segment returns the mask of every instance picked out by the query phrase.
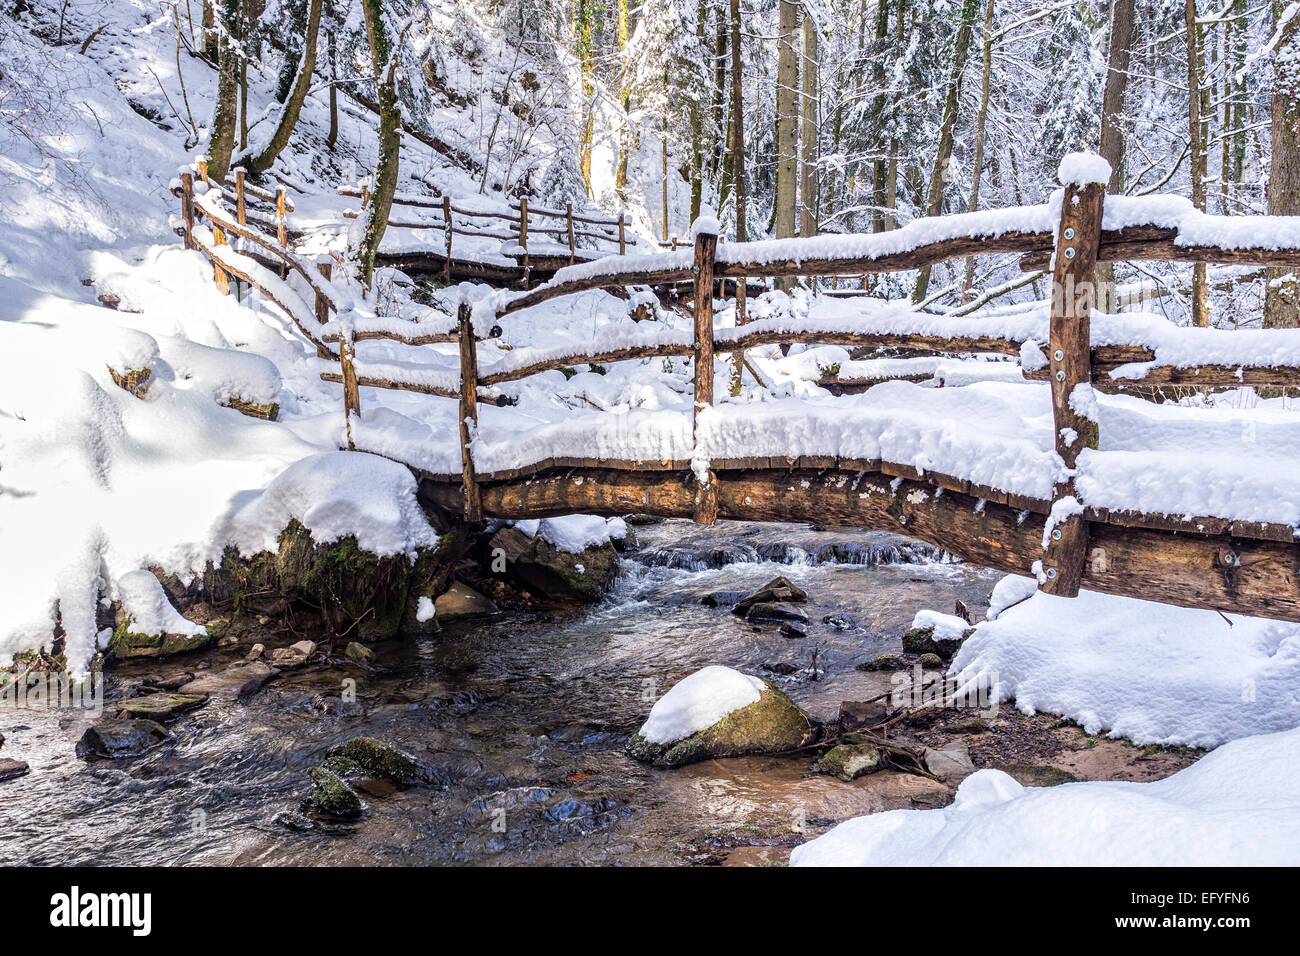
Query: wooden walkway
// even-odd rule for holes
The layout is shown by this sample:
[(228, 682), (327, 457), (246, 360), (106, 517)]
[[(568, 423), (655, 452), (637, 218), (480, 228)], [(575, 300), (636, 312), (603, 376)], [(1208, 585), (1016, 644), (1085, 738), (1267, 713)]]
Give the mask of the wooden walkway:
[[(349, 448), (360, 413), (360, 387), (404, 389), (458, 401), (460, 468), (456, 474), (417, 471), (422, 502), (473, 524), (487, 517), (526, 519), (577, 513), (612, 515), (646, 513), (711, 523), (719, 519), (832, 523), (899, 532), (936, 544), (976, 564), (1036, 576), (1043, 592), (1072, 598), (1080, 587), (1174, 604), (1300, 621), (1300, 548), (1293, 526), (1236, 521), (1225, 515), (1179, 517), (1083, 507), (1069, 476), (1055, 485), (1049, 498), (1027, 498), (903, 464), (852, 458), (755, 458), (703, 461), (615, 461), (597, 458), (551, 458), (507, 472), (479, 473), (473, 450), (480, 402), (504, 403), (495, 386), (567, 365), (678, 355), (692, 356), (695, 418), (713, 402), (715, 353), (783, 342), (889, 344), (935, 354), (986, 351), (1020, 354), (1024, 343), (999, 335), (947, 334), (941, 327), (889, 332), (817, 328), (745, 329), (745, 282), (737, 282), (737, 330), (714, 329), (714, 283), (757, 276), (843, 276), (902, 270), (973, 255), (1018, 253), (1026, 270), (1051, 268), (1054, 293), (1044, 365), (1030, 376), (1050, 382), (1056, 453), (1070, 477), (1081, 450), (1099, 447), (1099, 424), (1084, 402), (1071, 401), (1078, 388), (1110, 382), (1109, 372), (1122, 364), (1151, 363), (1137, 383), (1194, 383), (1201, 387), (1300, 385), (1300, 362), (1279, 364), (1272, 355), (1255, 364), (1210, 361), (1194, 368), (1159, 366), (1150, 350), (1125, 344), (1097, 345), (1091, 333), (1091, 279), (1096, 261), (1127, 259), (1300, 267), (1300, 246), (1280, 248), (1261, 223), (1259, 244), (1210, 245), (1156, 221), (1103, 230), (1105, 194), (1102, 184), (1066, 184), (1061, 216), (1044, 216), (1052, 228), (1007, 229), (1000, 219), (960, 218), (972, 228), (944, 238), (881, 251), (872, 237), (845, 237), (843, 244), (788, 239), (776, 253), (763, 243), (729, 245), (720, 257), (716, 236), (700, 232), (689, 251), (626, 258), (581, 265), (529, 292), (493, 300), (498, 324), (511, 314), (578, 291), (693, 284), (693, 335), (560, 355), (506, 369), (480, 367), (471, 305), (461, 304), (455, 328), (433, 333), (367, 321), (353, 312), (356, 300), (331, 283), (326, 267), (311, 268), (286, 247), (225, 212), (209, 195), (197, 202), (188, 180), (181, 191), (187, 244), (212, 258), (219, 283), (224, 273), (240, 274), (286, 311), (322, 357), (338, 364), (321, 378), (342, 383)], [(459, 376), (404, 380), (367, 376), (354, 344), (370, 338), (406, 344), (458, 343)], [(248, 237), (296, 278), (298, 292), (223, 244), (225, 232)]]

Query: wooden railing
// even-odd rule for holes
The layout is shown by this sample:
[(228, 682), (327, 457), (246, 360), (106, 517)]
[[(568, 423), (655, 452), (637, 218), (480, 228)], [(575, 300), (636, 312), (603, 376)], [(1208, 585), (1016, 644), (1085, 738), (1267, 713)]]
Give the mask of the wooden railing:
[[(519, 244), (524, 288), (530, 283), (533, 256), (528, 247), (530, 236), (554, 234), (558, 245), (567, 246), (567, 261), (571, 265), (578, 261), (580, 250), (577, 239), (591, 239), (599, 244), (592, 250), (602, 255), (625, 255), (629, 247), (637, 245), (637, 237), (628, 235), (626, 215), (623, 211), (614, 219), (574, 213), (572, 203), (567, 203), (563, 211), (530, 204), (526, 197), (510, 203), (511, 213), (467, 208), (454, 204), (450, 196), (430, 197), (397, 195), (393, 200), (394, 207), (420, 208), (442, 213), (439, 219), (409, 220), (389, 217), (388, 226), (393, 228), (442, 230), (444, 240), (444, 281), (450, 282), (455, 236), (495, 239)], [(360, 199), (363, 207), (371, 200), (368, 186), (339, 188), (339, 194)], [(360, 213), (356, 210), (345, 210), (344, 217), (356, 218)], [(494, 223), (502, 223), (508, 231), (498, 231), (492, 227)], [(536, 220), (551, 220), (553, 224), (548, 226)]]
[[(1300, 267), (1300, 247), (1275, 248), (1275, 237), (1227, 247), (1191, 243), (1174, 228), (1150, 225), (1102, 230), (1105, 195), (1101, 184), (1067, 185), (1055, 230), (991, 231), (867, 252), (819, 255), (815, 243), (781, 247), (790, 255), (774, 256), (770, 245), (735, 243), (723, 247), (705, 230), (695, 235), (691, 250), (575, 266), (530, 292), (459, 304), (454, 328), (433, 333), (329, 317), (353, 306), (321, 270), (223, 209), (224, 193), (196, 198), (187, 173), (181, 187), (187, 245), (207, 253), (217, 271), (239, 275), (281, 306), (324, 357), (339, 360), (339, 370), (321, 377), (342, 384), (349, 448), (362, 386), (413, 391), (458, 401), (461, 474), (436, 477), (441, 501), (454, 501), (469, 522), (482, 520), (488, 490), (493, 514), (509, 517), (618, 509), (657, 495), (660, 509), (708, 524), (721, 514), (782, 521), (819, 508), (814, 490), (846, 521), (899, 513), (900, 530), (951, 544), (972, 560), (1023, 573), (1037, 557), (1040, 586), (1051, 594), (1074, 596), (1082, 582), (1095, 589), (1189, 605), (1300, 620), (1300, 595), (1295, 592), (1296, 530), (1288, 525), (1236, 521), (1220, 516), (1168, 516), (1082, 507), (1070, 480), (1061, 481), (1044, 501), (889, 461), (825, 458), (714, 460), (706, 476), (692, 475), (691, 461), (620, 462), (603, 459), (552, 459), (506, 473), (478, 474), (472, 451), (480, 403), (509, 404), (496, 386), (569, 365), (688, 355), (694, 359), (692, 434), (713, 400), (713, 355), (784, 343), (908, 348), (920, 352), (1021, 354), (1023, 342), (1000, 335), (936, 332), (944, 318), (925, 314), (924, 330), (853, 328), (789, 329), (737, 319), (737, 328), (714, 329), (714, 285), (723, 278), (856, 275), (905, 270), (972, 255), (1019, 254), (1026, 270), (1052, 265), (1054, 291), (1048, 324), (1047, 362), (1026, 376), (1050, 381), (1056, 453), (1070, 470), (1084, 447), (1099, 447), (1098, 423), (1088, 415), (1088, 404), (1070, 401), (1080, 385), (1119, 388), (1109, 374), (1123, 364), (1155, 362), (1154, 351), (1138, 344), (1092, 344), (1090, 283), (1097, 261), (1156, 260)], [(474, 312), (488, 309), (490, 337), (509, 314), (562, 296), (596, 288), (689, 284), (693, 288), (691, 332), (666, 331), (646, 345), (580, 346), (562, 354), (479, 367)], [(457, 342), (460, 368), (440, 383), (369, 376), (355, 357), (354, 341), (377, 339), (413, 345)], [(1215, 387), (1300, 385), (1300, 365), (1270, 364), (1147, 368), (1147, 381)], [(856, 494), (840, 503), (843, 485), (817, 476), (874, 473), (911, 488), (936, 487), (952, 494), (921, 496), (900, 503), (895, 482), (887, 508)], [(268, 270), (257, 271), (215, 237), (223, 232), (245, 238), (304, 280), (314, 298), (314, 310)], [(772, 475), (794, 469), (807, 478), (807, 495), (785, 483), (741, 482), (736, 475)], [(579, 469), (588, 479), (564, 485), (556, 469)]]
[[(932, 353), (993, 352), (1018, 356), (1024, 343), (1005, 337), (835, 330), (714, 329), (714, 282), (722, 278), (853, 275), (904, 270), (972, 255), (1020, 253), (1025, 270), (1053, 265), (1054, 298), (1049, 320), (1048, 363), (1027, 376), (1050, 381), (1057, 454), (1070, 470), (1082, 449), (1098, 447), (1098, 424), (1070, 400), (1079, 384), (1119, 388), (1109, 373), (1121, 365), (1155, 360), (1146, 347), (1119, 344), (1090, 346), (1091, 277), (1097, 260), (1151, 259), (1300, 266), (1300, 250), (1180, 244), (1176, 229), (1144, 225), (1115, 230), (1102, 230), (1103, 186), (1066, 186), (1058, 230), (959, 236), (875, 256), (748, 258), (745, 244), (731, 244), (720, 259), (716, 235), (696, 234), (691, 251), (662, 255), (664, 262), (647, 269), (643, 256), (629, 261), (625, 270), (609, 259), (592, 269), (564, 270), (549, 283), (494, 305), (497, 319), (558, 297), (595, 288), (693, 283), (693, 331), (691, 337), (631, 347), (579, 350), (506, 369), (479, 369), (469, 303), (459, 307), (461, 459), (464, 517), (471, 522), (483, 518), (481, 483), (515, 480), (516, 474), (478, 475), (470, 446), (478, 421), (477, 403), (482, 389), (565, 366), (687, 354), (693, 357), (693, 433), (698, 429), (700, 412), (714, 403), (713, 359), (716, 352), (742, 353), (753, 346), (786, 343), (894, 346)], [(1047, 523), (1040, 578), (1042, 589), (1057, 595), (1075, 596), (1089, 564), (1089, 524), (1107, 524), (1205, 536), (1210, 533), (1265, 542), (1293, 542), (1293, 528), (1212, 518), (1185, 519), (1083, 509), (1070, 479), (1057, 484), (1050, 500), (1040, 501), (976, 486), (960, 476), (927, 475), (937, 486), (1043, 516)], [(1148, 373), (1161, 383), (1185, 378), (1202, 386), (1300, 385), (1300, 367), (1261, 365), (1251, 367), (1206, 365), (1191, 369), (1154, 368)], [(718, 485), (712, 472), (696, 484), (692, 516), (708, 524), (718, 517)], [(644, 468), (647, 464), (567, 459), (542, 463), (548, 466), (597, 469)], [(923, 477), (908, 465), (850, 461), (850, 466), (916, 480)], [(765, 460), (714, 462), (715, 470), (765, 467)], [(1229, 546), (1214, 558), (1216, 575), (1240, 555)], [(406, 386), (362, 377), (361, 383), (389, 388)], [(809, 460), (808, 467), (830, 467), (835, 461)], [(685, 461), (661, 464), (688, 469)]]

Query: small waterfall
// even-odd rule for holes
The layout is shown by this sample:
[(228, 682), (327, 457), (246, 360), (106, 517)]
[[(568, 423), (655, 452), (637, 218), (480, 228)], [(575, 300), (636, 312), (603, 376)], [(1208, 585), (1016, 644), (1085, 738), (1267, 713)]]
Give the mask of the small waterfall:
[(943, 549), (920, 542), (894, 542), (861, 544), (839, 541), (807, 545), (774, 542), (731, 544), (721, 547), (695, 549), (679, 546), (651, 547), (624, 556), (646, 567), (691, 571), (713, 570), (735, 564), (770, 562), (779, 564), (805, 566), (839, 565), (870, 566), (904, 564), (948, 563), (958, 560)]

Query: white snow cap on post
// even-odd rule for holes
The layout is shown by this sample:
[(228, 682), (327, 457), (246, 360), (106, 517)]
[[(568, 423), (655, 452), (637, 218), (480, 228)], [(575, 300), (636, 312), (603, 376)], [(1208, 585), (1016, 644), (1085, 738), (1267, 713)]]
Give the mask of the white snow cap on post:
[(1058, 177), (1062, 186), (1073, 185), (1082, 188), (1095, 183), (1105, 185), (1109, 183), (1112, 171), (1109, 163), (1098, 154), (1087, 152), (1079, 152), (1066, 155), (1061, 161), (1058, 172)]
[(715, 216), (702, 213), (693, 223), (691, 229), (691, 237), (694, 239), (701, 235), (719, 235), (721, 231), (721, 225), (719, 221)]

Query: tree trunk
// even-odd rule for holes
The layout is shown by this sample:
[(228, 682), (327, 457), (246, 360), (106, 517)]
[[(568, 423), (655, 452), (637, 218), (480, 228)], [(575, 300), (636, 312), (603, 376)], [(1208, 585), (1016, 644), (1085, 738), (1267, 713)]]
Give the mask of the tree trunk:
[[(1101, 119), (1100, 154), (1110, 165), (1112, 173), (1107, 192), (1123, 194), (1125, 187), (1124, 157), (1125, 153), (1124, 134), (1118, 120), (1123, 111), (1127, 87), (1135, 22), (1135, 0), (1112, 0), (1107, 74), (1104, 89)], [(1113, 262), (1098, 263), (1095, 272), (1098, 308), (1102, 311), (1113, 312), (1114, 280)]]
[(574, 16), (575, 39), (581, 72), (581, 90), (582, 104), (579, 151), (580, 169), (586, 190), (590, 195), (592, 178), (592, 155), (594, 135), (595, 92), (594, 79), (595, 59), (594, 36), (594, 0), (577, 0)]
[(380, 119), (378, 141), (378, 160), (373, 191), (363, 213), (366, 217), (361, 247), (357, 251), (363, 283), (369, 288), (373, 277), (375, 258), (388, 222), (399, 171), (401, 113), (396, 91), (395, 73), (397, 60), (383, 12), (384, 0), (362, 0), (362, 5), (379, 103)]
[[(1195, 208), (1203, 212), (1206, 208), (1206, 181), (1207, 171), (1206, 136), (1201, 114), (1202, 96), (1201, 81), (1200, 30), (1197, 17), (1196, 0), (1185, 0), (1186, 42), (1189, 101), (1188, 107), (1192, 188), (1192, 202)], [(1192, 305), (1192, 324), (1203, 328), (1209, 324), (1209, 307), (1205, 263), (1197, 263), (1193, 266)]]
[[(938, 216), (942, 210), (944, 185), (946, 181), (954, 143), (954, 135), (958, 117), (960, 89), (968, 55), (974, 20), (978, 12), (979, 0), (963, 0), (946, 90), (944, 107), (940, 127), (939, 143), (929, 182), (925, 208), (927, 216)], [(920, 302), (926, 298), (930, 276), (930, 266), (925, 266), (919, 272), (913, 301)]]
[(337, 78), (337, 51), (335, 34), (332, 29), (328, 35), (328, 49), (330, 61), (329, 110), (329, 126), (326, 140), (327, 148), (332, 152), (337, 141), (338, 131)]
[[(302, 105), (310, 88), (315, 68), (318, 32), (324, 0), (310, 0), (306, 29), (303, 39), (304, 47), (297, 74), (289, 96), (280, 110), (277, 125), (270, 138), (259, 152), (244, 159), (243, 164), (250, 173), (260, 173), (270, 168), (281, 151), (286, 147), (299, 116)], [(332, 112), (332, 133), (336, 121)]]
[[(981, 179), (984, 157), (987, 117), (990, 92), (993, 45), (992, 30), (995, 12), (995, 0), (987, 0), (985, 15), (982, 49), (982, 75), (980, 103), (977, 113), (969, 211), (978, 211)], [(974, 257), (968, 257), (965, 263), (962, 288), (962, 304), (970, 302), (970, 292), (974, 274)]]
[(798, 65), (799, 49), (796, 37), (799, 26), (801, 7), (791, 0), (779, 0), (778, 50), (775, 137), (775, 177), (773, 231), (777, 238), (789, 238), (795, 235), (796, 180), (798, 160), (797, 149), (799, 115), (796, 108), (796, 99), (798, 92)]
[[(1270, 176), (1267, 186), (1267, 210), (1270, 215), (1300, 215), (1300, 15), (1294, 15), (1286, 24), (1276, 46), (1273, 89), (1271, 98), (1272, 158)], [(1263, 325), (1270, 328), (1295, 328), (1300, 326), (1300, 285), (1292, 269), (1266, 269), (1267, 285)]]
[(626, 202), (626, 188), (630, 148), (633, 134), (629, 117), (631, 102), (631, 72), (629, 68), (628, 55), (629, 30), (628, 25), (628, 0), (617, 0), (617, 20), (616, 27), (621, 75), (620, 84), (620, 106), (623, 113), (615, 175), (615, 189), (621, 201)]
[(800, 70), (801, 78), (802, 120), (801, 173), (799, 231), (801, 237), (810, 237), (818, 234), (819, 188), (818, 67), (818, 41), (817, 28), (809, 12), (806, 8), (803, 12), (803, 57)]
[(239, 54), (234, 43), (239, 31), (240, 5), (239, 0), (213, 0), (219, 4), (216, 10), (218, 37), (218, 81), (207, 158), (208, 177), (218, 183), (223, 183), (228, 172), (236, 136), (238, 115), (238, 78)]
[(667, 115), (665, 112), (661, 121), (661, 189), (662, 211), (662, 240), (667, 242), (669, 238), (669, 160)]
[[(886, 187), (888, 172), (888, 160), (879, 146), (886, 145), (877, 139), (879, 155), (874, 158), (872, 172), (872, 233), (884, 230), (884, 208), (886, 200)], [(873, 84), (880, 91), (873, 102), (871, 116), (873, 136), (879, 137), (886, 100), (884, 89), (887, 74), (883, 57), (877, 56), (872, 58), (871, 73)], [(878, 0), (874, 36), (879, 48), (888, 35), (888, 0)], [(864, 0), (861, 16), (865, 22), (866, 9)], [(866, 33), (864, 28), (860, 33), (860, 37)], [(859, 50), (864, 47), (860, 41)]]
[(735, 200), (736, 241), (747, 242), (747, 190), (744, 145), (744, 111), (740, 0), (730, 0), (731, 62), (731, 97), (730, 148), (733, 189)]

